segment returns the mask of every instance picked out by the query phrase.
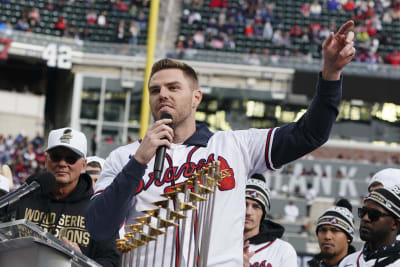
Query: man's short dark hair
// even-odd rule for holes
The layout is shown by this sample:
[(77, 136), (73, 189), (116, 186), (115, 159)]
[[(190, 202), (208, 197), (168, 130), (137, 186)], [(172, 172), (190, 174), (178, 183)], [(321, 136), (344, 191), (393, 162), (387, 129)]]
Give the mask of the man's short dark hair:
[(194, 69), (190, 66), (189, 65), (182, 62), (166, 58), (158, 61), (153, 65), (152, 70), (150, 75), (150, 79), (156, 73), (162, 70), (167, 69), (178, 69), (182, 70), (186, 78), (190, 79), (192, 82), (193, 88), (191, 89), (197, 89), (198, 87), (198, 78), (196, 73)]

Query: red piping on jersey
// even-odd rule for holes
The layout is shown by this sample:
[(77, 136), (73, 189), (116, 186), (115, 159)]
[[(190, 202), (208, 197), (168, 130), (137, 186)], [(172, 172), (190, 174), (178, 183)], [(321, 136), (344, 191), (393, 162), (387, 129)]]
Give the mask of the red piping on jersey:
[(257, 253), (264, 249), (268, 247), (273, 243), (276, 241), (274, 240), (272, 241), (269, 242), (269, 243), (262, 247), (256, 250), (255, 253)]
[(104, 191), (105, 190), (98, 190), (100, 191), (96, 191), (93, 195), (93, 196)]
[(124, 219), (119, 228), (121, 229), (123, 226), (125, 222), (125, 219)]
[(273, 171), (273, 167), (272, 169), (269, 158), (269, 149), (271, 140), (271, 136), (274, 129), (273, 127), (272, 129), (270, 129), (267, 135), (266, 145), (265, 150), (265, 159), (266, 165), (269, 170)]
[(357, 260), (357, 267), (361, 267), (360, 266), (359, 260), (362, 254), (362, 252), (361, 252), (358, 257)]

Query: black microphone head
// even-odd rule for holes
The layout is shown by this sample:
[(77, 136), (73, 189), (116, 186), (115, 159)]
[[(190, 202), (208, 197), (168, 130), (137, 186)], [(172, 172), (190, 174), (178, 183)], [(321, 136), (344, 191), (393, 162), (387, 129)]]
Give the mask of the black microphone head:
[(40, 173), (37, 173), (33, 174), (26, 179), (25, 183), (28, 184), (29, 184), (35, 180), (36, 180), (39, 174)]
[(167, 113), (162, 113), (161, 115), (161, 119), (173, 119), (171, 114)]
[[(173, 120), (173, 118), (171, 114), (167, 113), (162, 113), (161, 116), (160, 120), (161, 119), (169, 119)], [(167, 125), (173, 129), (174, 127), (173, 122)]]
[[(49, 172), (46, 172), (39, 174), (32, 178), (31, 179), (32, 176), (27, 179), (27, 182), (28, 184), (34, 181), (35, 181), (40, 185), (40, 189), (43, 194), (47, 194), (51, 192), (55, 189), (56, 185), (56, 179), (54, 175)], [(29, 178), (31, 178), (29, 182), (28, 181)]]

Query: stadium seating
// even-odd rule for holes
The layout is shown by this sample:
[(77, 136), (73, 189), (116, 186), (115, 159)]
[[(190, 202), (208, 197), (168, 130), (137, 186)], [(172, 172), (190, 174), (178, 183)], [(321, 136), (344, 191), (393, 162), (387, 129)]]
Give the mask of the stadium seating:
[[(56, 7), (50, 8), (47, 5), (49, 1), (45, 0), (29, 1), (9, 0), (0, 2), (0, 22), (10, 22), (13, 26), (17, 23), (19, 19), (26, 15), (32, 7), (36, 7), (39, 11), (40, 15), (40, 20), (36, 26), (30, 27), (29, 31), (55, 36), (63, 36), (64, 34), (61, 30), (55, 29), (54, 25), (58, 20), (60, 16), (64, 17), (66, 22), (67, 27), (65, 31), (66, 33), (71, 30), (75, 30), (81, 35), (87, 27), (89, 34), (87, 40), (91, 41), (106, 42), (116, 42), (117, 30), (120, 19), (125, 21), (124, 34), (125, 38), (124, 42), (128, 42), (129, 30), (130, 21), (135, 21), (137, 17), (128, 11), (119, 11), (110, 9), (109, 5), (107, 0), (96, 0), (95, 4), (91, 5), (77, 1), (65, 1), (63, 8), (56, 9)], [(107, 23), (104, 27), (96, 23), (90, 24), (87, 22), (86, 15), (91, 8), (98, 14), (103, 11), (107, 11), (106, 16)], [(147, 29), (140, 29), (138, 37), (138, 44), (145, 44), (147, 39)], [(145, 14), (146, 21), (150, 8), (137, 6), (136, 14), (141, 11)], [(128, 0), (124, 2), (128, 7)]]
[[(269, 49), (269, 55), (275, 54), (282, 55), (285, 50), (289, 51), (292, 56), (298, 52), (306, 54), (310, 52), (313, 58), (321, 58), (320, 52), (321, 40), (317, 43), (309, 41), (305, 41), (298, 38), (290, 38), (290, 45), (285, 45), (277, 44), (268, 39), (263, 38), (264, 19), (260, 24), (254, 24), (254, 17), (246, 17), (243, 21), (250, 21), (254, 29), (254, 35), (245, 35), (245, 22), (235, 22), (236, 30), (233, 37), (236, 48), (225, 48), (219, 50), (226, 52), (248, 53), (256, 51), (258, 54), (262, 54), (264, 49)], [(323, 6), (321, 15), (317, 17), (304, 17), (300, 10), (304, 2), (313, 2), (308, 0), (306, 1), (272, 1), (275, 5), (272, 14), (281, 18), (279, 23), (273, 22), (274, 31), (278, 29), (283, 33), (288, 32), (296, 23), (301, 30), (308, 28), (312, 23), (317, 22), (322, 26), (329, 27), (333, 20), (338, 27), (349, 19), (354, 19), (353, 13), (342, 11), (330, 11)], [(217, 21), (222, 8), (209, 8), (210, 0), (205, 0), (202, 7), (194, 7), (187, 5), (183, 7), (183, 13), (190, 14), (196, 12), (200, 13), (202, 19), (191, 24), (184, 22), (181, 23), (179, 32), (180, 40), (183, 38), (187, 40), (191, 38), (197, 29), (201, 29), (206, 37), (209, 19), (214, 17)], [(388, 35), (392, 37), (392, 43), (388, 44), (381, 41), (377, 54), (384, 59), (390, 53), (400, 48), (400, 20), (393, 20), (393, 23), (388, 23), (382, 22), (382, 30), (375, 35), (381, 40)], [(228, 2), (230, 6), (226, 14), (226, 20), (228, 20), (230, 12), (235, 15), (241, 8), (240, 3), (252, 1), (245, 1), (233, 0)], [(218, 50), (206, 46), (196, 46), (195, 49)], [(365, 21), (364, 19), (356, 20), (356, 25)], [(356, 48), (359, 43), (356, 42)], [(363, 49), (357, 49), (358, 52)]]
[[(16, 25), (20, 19), (26, 15), (32, 7), (36, 7), (40, 14), (40, 20), (36, 26), (31, 26), (28, 31), (55, 36), (71, 36), (76, 35), (85, 40), (101, 42), (129, 42), (129, 26), (131, 21), (137, 21), (139, 12), (143, 12), (145, 21), (147, 21), (149, 10), (149, 6), (135, 6), (135, 11), (130, 11), (130, 1), (123, 0), (129, 10), (125, 11), (119, 11), (112, 8), (107, 0), (96, 0), (93, 5), (76, 1), (64, 1), (64, 6), (60, 8), (56, 6), (49, 8), (49, 1), (45, 0), (29, 1), (7, 0), (0, 2), (0, 21)], [(235, 22), (235, 29), (233, 37), (234, 47), (224, 47), (223, 52), (246, 53), (257, 53), (261, 55), (267, 48), (269, 55), (289, 53), (293, 56), (297, 53), (305, 54), (309, 53), (314, 58), (320, 58), (320, 43), (302, 40), (298, 38), (291, 38), (289, 44), (282, 45), (262, 37), (264, 25), (264, 17), (260, 23), (254, 23), (254, 17), (245, 17), (245, 21), (250, 21), (254, 29), (254, 35), (245, 35), (245, 22)], [(354, 17), (352, 12), (338, 11), (333, 12), (323, 7), (320, 17), (304, 17), (300, 10), (301, 6), (306, 2), (313, 2), (312, 1), (271, 1), (274, 5), (272, 13), (274, 17), (273, 25), (274, 31), (280, 29), (283, 34), (290, 31), (296, 23), (302, 31), (316, 21), (322, 26), (329, 26), (334, 20), (337, 26)], [(182, 19), (184, 11), (190, 13), (198, 12), (201, 16), (201, 21), (197, 21), (191, 24), (182, 21), (179, 26), (179, 38), (183, 37), (186, 41), (191, 38), (197, 29), (201, 29), (205, 34), (210, 18), (218, 18), (222, 8), (209, 8), (210, 0), (204, 0), (202, 6), (193, 6), (189, 4), (184, 5), (182, 11)], [(383, 39), (390, 35), (390, 42), (381, 41), (377, 53), (383, 61), (391, 53), (399, 49), (400, 45), (400, 20), (394, 20), (390, 23), (382, 22), (382, 30), (377, 33), (378, 38)], [(96, 23), (88, 24), (86, 16), (92, 8), (97, 15), (106, 10), (107, 25), (101, 26)], [(226, 12), (226, 20), (242, 9), (240, 0), (230, 0), (229, 8)], [(137, 37), (137, 44), (144, 45), (147, 39), (147, 30), (145, 26), (140, 31)], [(125, 21), (123, 40), (117, 40), (118, 25), (121, 20)], [(60, 17), (64, 17), (67, 28), (63, 31), (54, 27)], [(195, 49), (212, 50), (222, 50), (206, 46), (196, 46)], [(356, 20), (356, 24), (365, 20)], [(86, 29), (87, 35), (83, 36)]]

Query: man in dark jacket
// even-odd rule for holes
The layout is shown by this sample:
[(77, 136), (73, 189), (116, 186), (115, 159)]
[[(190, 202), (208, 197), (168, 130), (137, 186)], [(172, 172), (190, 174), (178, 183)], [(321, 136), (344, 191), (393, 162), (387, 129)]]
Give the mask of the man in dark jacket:
[(84, 134), (71, 128), (64, 128), (51, 131), (49, 135), (46, 159), (46, 169), (56, 177), (56, 187), (54, 191), (46, 195), (38, 191), (28, 195), (19, 202), (16, 208), (16, 219), (26, 219), (31, 221), (42, 227), (44, 230), (49, 232), (77, 251), (82, 253), (94, 260), (103, 266), (119, 266), (120, 256), (116, 248), (115, 239), (118, 237), (116, 228), (114, 238), (106, 240), (98, 241), (94, 241), (87, 230), (85, 224), (86, 219), (84, 215), (85, 209), (93, 193), (91, 177), (84, 172), (86, 167), (86, 160), (87, 142)]
[(317, 222), (316, 232), (318, 239), (318, 241), (321, 252), (308, 262), (310, 267), (337, 267), (344, 257), (356, 251), (351, 245), (354, 235), (354, 219), (352, 213), (352, 206), (347, 200), (342, 199), (333, 207), (326, 210), (319, 218)]

